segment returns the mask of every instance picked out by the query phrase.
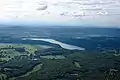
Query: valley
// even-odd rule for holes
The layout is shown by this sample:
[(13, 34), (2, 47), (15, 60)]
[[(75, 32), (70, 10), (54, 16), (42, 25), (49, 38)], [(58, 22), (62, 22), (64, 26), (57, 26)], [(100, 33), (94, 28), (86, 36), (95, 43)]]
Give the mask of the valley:
[[(55, 34), (56, 30), (58, 33), (58, 29), (50, 29), (51, 31), (48, 29), (45, 29), (45, 31), (43, 31), (44, 29), (37, 31), (39, 28), (34, 30), (34, 29), (29, 30), (31, 29), (30, 28), (26, 30), (22, 28), (21, 29), (21, 26), (19, 30), (23, 29), (20, 32), (15, 30), (15, 28), (10, 28), (10, 30), (8, 30), (13, 32), (5, 33), (6, 29), (4, 27), (4, 32), (0, 31), (1, 36), (0, 37), (0, 80), (119, 80), (120, 76), (120, 51), (119, 53), (120, 45), (120, 41), (119, 43), (120, 38), (119, 35), (112, 34), (108, 32), (107, 31), (106, 35), (102, 35), (102, 32), (98, 32), (100, 31), (100, 29), (96, 29), (99, 30), (93, 34), (95, 35), (90, 35), (90, 31), (86, 32), (85, 30), (77, 29), (71, 31), (71, 29), (59, 29), (59, 33)], [(80, 32), (80, 30), (84, 32), (84, 35), (83, 33), (78, 33), (78, 31)], [(18, 33), (22, 33), (20, 34), (18, 36)], [(89, 33), (89, 36), (86, 34)], [(24, 30), (24, 34), (22, 31)], [(111, 30), (114, 31), (114, 29)], [(7, 30), (9, 29), (8, 27)], [(78, 37), (79, 34), (79, 39)]]

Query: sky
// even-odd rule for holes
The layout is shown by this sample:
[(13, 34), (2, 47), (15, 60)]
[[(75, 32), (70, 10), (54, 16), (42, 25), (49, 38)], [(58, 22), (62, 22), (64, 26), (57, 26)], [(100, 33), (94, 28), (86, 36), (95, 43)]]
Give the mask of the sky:
[(34, 25), (49, 25), (60, 25), (64, 26), (64, 25), (68, 26), (72, 25), (73, 26), (90, 26), (113, 27), (120, 27), (120, 0), (0, 0), (0, 24), (5, 24), (10, 25), (8, 24), (17, 25), (29, 25), (27, 26)]

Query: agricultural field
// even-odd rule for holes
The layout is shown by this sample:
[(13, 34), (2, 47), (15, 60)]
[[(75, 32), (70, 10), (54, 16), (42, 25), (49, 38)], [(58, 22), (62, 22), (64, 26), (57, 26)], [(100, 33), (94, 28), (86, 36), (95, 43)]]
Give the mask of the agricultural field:
[(8, 61), (18, 56), (28, 56), (36, 54), (35, 53), (35, 51), (41, 50), (45, 49), (52, 48), (51, 46), (43, 45), (37, 45), (23, 44), (9, 44), (3, 43), (5, 44), (1, 43), (0, 46), (0, 61)]

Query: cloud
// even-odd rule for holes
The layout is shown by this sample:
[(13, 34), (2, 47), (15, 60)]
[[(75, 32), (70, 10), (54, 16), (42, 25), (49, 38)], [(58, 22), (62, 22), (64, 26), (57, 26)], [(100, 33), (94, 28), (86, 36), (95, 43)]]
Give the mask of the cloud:
[[(0, 19), (28, 19), (35, 20), (33, 19), (40, 20), (50, 20), (57, 21), (55, 20), (64, 21), (74, 21), (80, 23), (84, 21), (87, 23), (93, 24), (98, 25), (100, 21), (100, 25), (102, 22), (102, 25), (112, 25), (119, 26), (120, 24), (120, 0), (0, 0)], [(95, 22), (93, 21), (97, 21), (97, 24)], [(111, 23), (112, 21), (112, 24)]]
[(47, 5), (42, 5), (42, 6), (36, 9), (37, 10), (46, 10), (47, 9)]

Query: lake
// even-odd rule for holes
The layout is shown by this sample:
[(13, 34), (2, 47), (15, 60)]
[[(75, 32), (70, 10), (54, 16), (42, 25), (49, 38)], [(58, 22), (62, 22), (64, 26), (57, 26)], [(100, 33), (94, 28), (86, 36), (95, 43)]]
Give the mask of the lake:
[(85, 50), (85, 48), (79, 47), (77, 46), (64, 43), (53, 39), (49, 39), (37, 38), (24, 38), (21, 40), (35, 40), (39, 41), (37, 40), (42, 41), (49, 42), (50, 43), (60, 45), (62, 48), (70, 50)]

